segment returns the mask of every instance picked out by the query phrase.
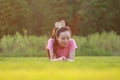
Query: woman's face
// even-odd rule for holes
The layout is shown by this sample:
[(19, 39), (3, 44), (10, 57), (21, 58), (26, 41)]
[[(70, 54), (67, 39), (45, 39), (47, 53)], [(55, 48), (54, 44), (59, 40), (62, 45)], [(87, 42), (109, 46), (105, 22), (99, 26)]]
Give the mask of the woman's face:
[(61, 32), (58, 38), (57, 37), (58, 42), (61, 47), (67, 47), (69, 43), (69, 41), (71, 37), (71, 35), (69, 31), (63, 31), (65, 32)]

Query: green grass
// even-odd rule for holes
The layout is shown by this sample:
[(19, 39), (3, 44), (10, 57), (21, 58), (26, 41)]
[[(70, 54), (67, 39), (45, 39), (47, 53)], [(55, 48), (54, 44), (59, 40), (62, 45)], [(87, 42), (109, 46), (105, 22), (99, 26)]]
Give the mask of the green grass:
[(73, 62), (68, 62), (64, 61), (60, 62), (51, 62), (45, 57), (0, 57), (0, 80), (120, 80), (120, 75), (119, 77), (120, 71), (120, 57), (76, 57), (75, 61)]

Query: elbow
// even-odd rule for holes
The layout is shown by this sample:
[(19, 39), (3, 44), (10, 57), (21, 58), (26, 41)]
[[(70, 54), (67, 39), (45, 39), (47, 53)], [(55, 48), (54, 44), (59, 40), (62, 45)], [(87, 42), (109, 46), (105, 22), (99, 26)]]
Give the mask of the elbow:
[(67, 59), (67, 61), (72, 62), (74, 62), (74, 59)]

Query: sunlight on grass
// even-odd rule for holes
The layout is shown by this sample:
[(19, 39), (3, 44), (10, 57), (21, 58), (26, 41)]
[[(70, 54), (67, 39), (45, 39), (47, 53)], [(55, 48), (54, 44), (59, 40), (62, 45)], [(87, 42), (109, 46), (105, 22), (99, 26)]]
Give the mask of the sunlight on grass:
[(120, 61), (119, 57), (77, 57), (76, 61), (72, 63), (70, 62), (50, 62), (45, 58), (7, 58), (2, 60), (1, 58), (0, 62), (0, 80), (120, 80), (120, 75), (119, 77), (120, 71), (120, 65), (119, 61)]
[(75, 69), (69, 70), (71, 69), (67, 70), (63, 70), (57, 69), (47, 68), (49, 69), (39, 70), (4, 70), (0, 71), (0, 76), (1, 74), (0, 80), (42, 80), (40, 79), (45, 80), (120, 80), (119, 73), (120, 75), (120, 69), (115, 69), (99, 70), (82, 70), (78, 69), (80, 70)]

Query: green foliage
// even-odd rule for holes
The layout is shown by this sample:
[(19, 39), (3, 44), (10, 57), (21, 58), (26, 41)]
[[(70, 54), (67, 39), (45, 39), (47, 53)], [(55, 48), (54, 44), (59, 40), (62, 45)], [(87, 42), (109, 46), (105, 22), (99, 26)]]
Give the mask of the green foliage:
[(51, 0), (11, 0), (13, 1), (5, 0), (0, 0), (0, 38), (4, 35), (9, 34), (13, 35), (14, 34), (18, 31), (18, 32), (22, 33), (23, 28), (28, 30), (28, 34), (34, 35), (38, 35), (36, 36), (47, 34), (45, 35), (50, 35), (56, 21), (63, 19), (69, 24), (72, 30), (73, 34), (78, 35), (84, 35), (86, 36), (92, 33), (96, 33), (97, 32), (101, 33), (104, 31), (108, 32), (110, 31), (114, 31), (118, 34), (120, 34), (119, 28), (120, 29), (119, 24), (120, 18), (120, 0), (115, 0), (117, 1), (111, 0)]
[(46, 36), (39, 37), (35, 36), (26, 36), (28, 35), (23, 36), (17, 32), (15, 36), (9, 36), (11, 35), (4, 36), (1, 40), (0, 44), (3, 52), (0, 54), (2, 56), (43, 56), (47, 55), (45, 53), (45, 46), (47, 38)]
[(82, 36), (78, 37), (78, 36), (76, 37), (75, 35), (74, 39), (76, 40), (78, 47), (76, 54), (77, 55), (85, 55), (92, 56), (90, 55), (97, 56), (107, 56), (116, 55), (120, 55), (120, 49), (119, 51), (120, 45), (120, 41), (119, 43), (120, 37), (118, 36), (117, 36), (115, 32), (111, 32), (109, 33), (104, 32), (101, 34), (97, 34), (99, 33), (92, 34), (86, 37), (80, 37)]
[[(39, 36), (28, 36), (26, 31), (24, 29), (24, 36), (17, 32), (16, 35), (12, 36), (8, 35), (3, 37), (0, 42), (0, 56), (47, 56), (47, 52), (46, 52), (45, 48), (47, 44), (48, 37), (46, 35), (38, 37)], [(80, 36), (73, 36), (73, 37), (76, 41), (78, 47), (76, 51), (76, 56), (82, 56), (80, 55), (87, 56), (120, 56), (120, 36), (119, 36), (115, 34), (117, 33), (113, 32), (108, 33), (104, 32), (101, 34), (97, 34), (99, 33), (92, 34), (86, 37)]]
[(16, 31), (19, 31), (21, 34), (24, 27), (25, 28), (27, 29), (28, 26), (27, 26), (30, 18), (28, 18), (32, 15), (31, 14), (28, 3), (27, 4), (26, 0), (11, 0), (13, 1), (5, 0), (0, 0), (0, 38), (4, 35), (11, 34), (12, 34), (12, 35), (16, 33)]
[(118, 0), (117, 1), (111, 0), (107, 1), (103, 0), (84, 0), (82, 4), (81, 5), (81, 9), (78, 10), (78, 15), (79, 13), (82, 17), (81, 25), (80, 26), (80, 30), (81, 30), (80, 34), (86, 35), (97, 32), (101, 32), (100, 33), (104, 31), (108, 31), (106, 32), (112, 31), (112, 30), (117, 32), (118, 34), (119, 32), (119, 27), (120, 29), (118, 22), (119, 22), (118, 15), (119, 17), (118, 13), (120, 13), (120, 10), (118, 10), (120, 7), (120, 1)]

